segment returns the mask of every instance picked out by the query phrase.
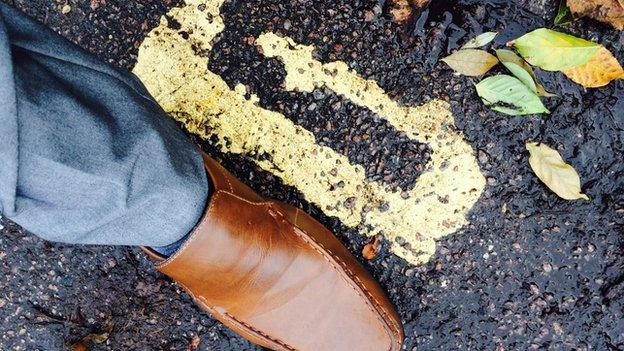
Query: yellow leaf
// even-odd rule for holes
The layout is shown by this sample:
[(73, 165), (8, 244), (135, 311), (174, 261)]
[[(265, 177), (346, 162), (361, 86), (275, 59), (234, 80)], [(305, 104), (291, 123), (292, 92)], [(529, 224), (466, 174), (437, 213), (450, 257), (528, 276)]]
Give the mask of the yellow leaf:
[(479, 76), (484, 74), (499, 62), (496, 57), (486, 51), (473, 49), (462, 49), (441, 60), (449, 65), (452, 69), (461, 74), (468, 76)]
[(534, 172), (543, 183), (560, 197), (567, 200), (584, 199), (589, 201), (589, 197), (581, 192), (580, 179), (575, 169), (564, 161), (558, 152), (544, 144), (533, 142), (525, 144), (530, 154), (529, 163)]
[(608, 84), (613, 80), (620, 78), (624, 75), (624, 70), (617, 60), (608, 49), (602, 47), (586, 64), (563, 71), (565, 75), (569, 77), (573, 81), (587, 88), (592, 88), (604, 86)]
[(567, 4), (572, 12), (580, 16), (587, 16), (603, 22), (608, 23), (617, 29), (624, 30), (624, 1), (620, 0), (567, 0)]

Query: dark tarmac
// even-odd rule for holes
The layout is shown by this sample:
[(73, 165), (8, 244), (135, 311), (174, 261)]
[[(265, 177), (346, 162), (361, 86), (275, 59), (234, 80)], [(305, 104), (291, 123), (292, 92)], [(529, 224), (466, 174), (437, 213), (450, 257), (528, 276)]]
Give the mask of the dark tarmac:
[[(227, 28), (217, 37), (209, 68), (231, 85), (242, 82), (260, 97), (261, 106), (277, 111), (312, 132), (319, 142), (365, 167), (367, 178), (403, 190), (411, 188), (430, 156), (428, 146), (411, 141), (382, 119), (328, 90), (318, 89), (312, 93), (287, 92), (281, 87), (285, 69), (278, 60), (265, 58), (249, 38), (269, 30), (317, 48), (316, 58), (322, 62), (342, 60), (367, 79), (375, 79), (395, 100), (415, 106), (437, 98), (450, 102), (457, 125), (475, 150), (488, 186), (468, 216), (469, 224), (454, 234), (438, 241), (435, 255), (428, 264), (413, 266), (389, 252), (387, 242), (375, 260), (365, 263), (398, 307), (406, 332), (405, 350), (624, 350), (624, 80), (617, 81), (601, 89), (585, 90), (558, 73), (537, 72), (543, 85), (560, 96), (544, 100), (552, 115), (511, 117), (487, 110), (477, 96), (471, 78), (455, 76), (439, 59), (482, 31), (500, 31), (494, 45), (501, 48), (508, 41), (538, 27), (551, 27), (604, 44), (624, 64), (624, 34), (592, 20), (580, 20), (565, 28), (552, 25), (556, 3), (545, 1), (459, 0), (452, 5), (440, 0), (405, 24), (394, 24), (384, 1), (231, 0), (221, 10)], [(156, 271), (136, 248), (84, 247), (47, 243), (5, 221), (0, 240), (0, 350), (62, 350), (83, 339), (90, 350), (190, 350), (199, 336), (198, 350), (259, 350), (202, 313), (182, 290)], [(70, 1), (71, 11), (63, 15), (62, 4), (52, 0), (7, 1), (111, 64), (132, 69), (143, 37), (177, 1)], [(368, 240), (303, 200), (297, 189), (283, 186), (278, 178), (257, 168), (247, 157), (220, 154), (210, 142), (201, 142), (207, 151), (223, 160), (225, 166), (264, 195), (298, 205), (331, 228), (362, 261), (360, 250)], [(583, 189), (592, 202), (561, 200), (540, 183), (529, 167), (524, 142), (537, 140), (555, 147), (580, 174)], [(296, 109), (314, 104), (316, 109)]]

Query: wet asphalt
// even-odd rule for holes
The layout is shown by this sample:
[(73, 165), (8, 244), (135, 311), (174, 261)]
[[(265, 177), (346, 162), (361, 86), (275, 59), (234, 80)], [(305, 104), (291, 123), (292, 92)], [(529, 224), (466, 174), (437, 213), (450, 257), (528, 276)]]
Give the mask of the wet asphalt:
[[(413, 142), (371, 112), (320, 88), (312, 93), (286, 92), (280, 85), (286, 71), (278, 60), (264, 58), (251, 39), (268, 30), (317, 47), (316, 58), (324, 62), (342, 59), (365, 78), (376, 80), (394, 99), (415, 106), (437, 97), (450, 102), (457, 124), (475, 150), (488, 187), (468, 216), (470, 224), (438, 243), (437, 253), (427, 265), (411, 266), (387, 251), (387, 243), (376, 259), (365, 263), (396, 304), (407, 332), (405, 350), (624, 350), (624, 80), (599, 89), (585, 90), (559, 74), (537, 71), (544, 86), (560, 96), (544, 101), (553, 114), (545, 116), (510, 117), (486, 110), (476, 95), (472, 79), (454, 75), (439, 59), (479, 33), (492, 30), (501, 32), (493, 45), (501, 48), (506, 42), (538, 27), (550, 27), (603, 43), (624, 63), (624, 34), (591, 20), (580, 20), (565, 28), (552, 25), (556, 2), (479, 0), (437, 1), (406, 23), (395, 24), (384, 1), (337, 0), (333, 1), (228, 1), (222, 9), (226, 27), (215, 43), (209, 68), (230, 84), (243, 83), (259, 96), (261, 106), (277, 111), (314, 133), (318, 142), (340, 152), (365, 168), (368, 178), (403, 190), (411, 188), (431, 154), (428, 145)], [(182, 290), (154, 270), (136, 248), (75, 246), (46, 243), (5, 220), (0, 240), (0, 350), (60, 350), (87, 337), (85, 344), (92, 350), (187, 350), (199, 336), (198, 350), (258, 350), (198, 310)], [(141, 40), (175, 2), (90, 0), (70, 3), (72, 10), (62, 14), (63, 4), (49, 0), (7, 1), (113, 65), (132, 69)], [(283, 186), (277, 178), (260, 170), (246, 157), (219, 154), (209, 142), (201, 142), (205, 149), (223, 160), (227, 167), (261, 193), (300, 206), (332, 229), (358, 258), (366, 239), (307, 203), (296, 189)], [(591, 203), (563, 201), (547, 190), (530, 171), (524, 142), (542, 141), (556, 148), (580, 173), (584, 192), (592, 199)]]

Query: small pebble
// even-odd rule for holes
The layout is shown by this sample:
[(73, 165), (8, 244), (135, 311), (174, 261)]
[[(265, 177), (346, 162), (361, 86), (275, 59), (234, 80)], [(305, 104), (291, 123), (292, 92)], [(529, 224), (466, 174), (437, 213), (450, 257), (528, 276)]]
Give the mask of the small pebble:
[(63, 14), (68, 14), (72, 9), (70, 5), (68, 4), (66, 4), (62, 7), (61, 12)]

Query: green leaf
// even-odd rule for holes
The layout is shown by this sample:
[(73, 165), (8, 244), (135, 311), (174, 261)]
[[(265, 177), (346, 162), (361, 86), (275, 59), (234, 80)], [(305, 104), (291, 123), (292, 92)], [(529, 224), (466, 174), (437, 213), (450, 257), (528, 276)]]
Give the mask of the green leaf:
[(510, 115), (522, 115), (544, 113), (549, 113), (549, 110), (544, 106), (539, 97), (518, 79), (508, 75), (496, 75), (498, 76), (488, 77), (476, 85), (477, 92), (485, 104), (493, 110)]
[(583, 199), (589, 201), (589, 197), (581, 192), (580, 179), (579, 175), (573, 167), (565, 162), (557, 151), (544, 144), (533, 142), (525, 144), (530, 154), (529, 163), (534, 172), (543, 183), (560, 197), (567, 200)]
[(481, 47), (486, 45), (492, 41), (496, 36), (498, 32), (485, 32), (470, 40), (460, 48), (463, 49), (472, 49)]
[(483, 50), (467, 49), (457, 51), (441, 60), (450, 66), (454, 70), (459, 73), (468, 76), (479, 76), (484, 74), (498, 63), (498, 59), (494, 56)]
[(537, 88), (533, 78), (527, 71), (520, 66), (515, 63), (511, 62), (505, 62), (504, 65), (508, 70), (526, 86), (532, 90), (533, 92), (537, 94)]
[(585, 64), (594, 56), (601, 46), (598, 44), (566, 34), (544, 28), (540, 28), (517, 39), (513, 43), (524, 59), (533, 65), (548, 71), (561, 71), (569, 69)]
[(557, 14), (554, 20), (554, 23), (559, 25), (568, 23), (572, 21), (574, 19), (568, 6), (567, 5), (566, 0), (560, 0), (560, 1)]
[(545, 89), (537, 80), (536, 76), (531, 66), (519, 56), (510, 50), (500, 49), (496, 51), (497, 56), (502, 64), (515, 76), (539, 96), (553, 97), (557, 95), (547, 92)]

